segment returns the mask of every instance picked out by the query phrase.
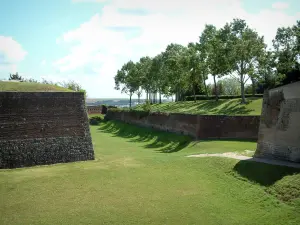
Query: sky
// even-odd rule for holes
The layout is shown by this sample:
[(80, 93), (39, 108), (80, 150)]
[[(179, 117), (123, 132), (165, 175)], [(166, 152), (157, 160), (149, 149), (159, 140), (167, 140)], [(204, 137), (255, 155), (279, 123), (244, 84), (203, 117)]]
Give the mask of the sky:
[(119, 98), (127, 96), (114, 88), (114, 77), (118, 69), (129, 60), (138, 61), (140, 57), (147, 56), (153, 57), (163, 51), (169, 43), (176, 43), (186, 45), (190, 42), (197, 42), (205, 24), (212, 24), (219, 28), (236, 18), (245, 19), (249, 26), (265, 37), (265, 41), (270, 47), (278, 27), (294, 25), (300, 18), (300, 1), (296, 0), (278, 1), (266, 0), (145, 0), (0, 0), (0, 80), (9, 78), (9, 73), (17, 72), (22, 76), (39, 80), (44, 79), (56, 82), (73, 80), (81, 84), (90, 98)]

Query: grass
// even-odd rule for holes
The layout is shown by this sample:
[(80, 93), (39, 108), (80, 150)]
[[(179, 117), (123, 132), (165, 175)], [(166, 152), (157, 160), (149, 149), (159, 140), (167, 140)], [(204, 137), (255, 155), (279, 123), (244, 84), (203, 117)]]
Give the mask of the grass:
[[(215, 115), (219, 114), (220, 115), (260, 115), (262, 106), (262, 98), (247, 98), (247, 104), (240, 104), (240, 99), (222, 99), (217, 102), (214, 100), (200, 100), (196, 102), (192, 101), (178, 102), (173, 102), (158, 104), (153, 104), (151, 110), (151, 111), (155, 111), (173, 113), (181, 113), (196, 114)], [(142, 105), (139, 105), (134, 108), (142, 111)]]
[(0, 224), (152, 224), (290, 224), (300, 224), (300, 170), (245, 161), (223, 158), (188, 158), (183, 156), (199, 153), (214, 153), (232, 151), (240, 152), (246, 150), (254, 150), (256, 146), (255, 142), (239, 141), (207, 141), (193, 142), (189, 137), (141, 128), (119, 122), (102, 122), (100, 126), (92, 126), (91, 130), (96, 157), (94, 161), (70, 163), (0, 171)]
[(16, 82), (0, 81), (0, 92), (8, 91), (9, 92), (70, 92), (71, 90), (61, 87), (53, 85), (47, 84), (34, 83), (26, 82)]

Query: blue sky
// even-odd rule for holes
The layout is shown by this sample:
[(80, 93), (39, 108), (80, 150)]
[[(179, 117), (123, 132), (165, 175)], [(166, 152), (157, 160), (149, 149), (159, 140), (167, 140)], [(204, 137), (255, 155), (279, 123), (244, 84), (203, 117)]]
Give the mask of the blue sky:
[(87, 91), (89, 97), (127, 97), (114, 89), (114, 83), (113, 78), (117, 70), (128, 60), (136, 60), (145, 55), (153, 56), (164, 50), (168, 43), (173, 42), (184, 44), (193, 41), (197, 41), (206, 22), (219, 27), (237, 17), (245, 19), (251, 27), (255, 28), (263, 36), (269, 45), (276, 32), (277, 27), (293, 25), (300, 17), (300, 2), (295, 0), (283, 1), (274, 1), (266, 0), (262, 1), (222, 0), (199, 1), (193, 0), (164, 1), (156, 0), (148, 1), (132, 0), (0, 0), (0, 79), (6, 79), (10, 72), (18, 72), (25, 77), (39, 79), (43, 78), (55, 81), (74, 80), (80, 83)]

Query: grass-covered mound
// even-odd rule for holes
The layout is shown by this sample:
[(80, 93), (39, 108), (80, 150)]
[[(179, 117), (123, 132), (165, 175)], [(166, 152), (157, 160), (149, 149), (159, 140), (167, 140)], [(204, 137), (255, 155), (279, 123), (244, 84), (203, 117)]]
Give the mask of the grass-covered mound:
[[(260, 115), (262, 107), (262, 98), (247, 98), (247, 104), (240, 104), (241, 99), (220, 99), (219, 101), (211, 100), (200, 100), (196, 102), (192, 101), (172, 102), (159, 104), (154, 104), (150, 107), (152, 112), (157, 112), (180, 113), (194, 114), (213, 115)], [(142, 104), (137, 106), (132, 109), (139, 110), (143, 110)]]
[(36, 83), (26, 82), (16, 82), (4, 81), (0, 81), (0, 92), (70, 92), (71, 90), (55, 85), (47, 84)]

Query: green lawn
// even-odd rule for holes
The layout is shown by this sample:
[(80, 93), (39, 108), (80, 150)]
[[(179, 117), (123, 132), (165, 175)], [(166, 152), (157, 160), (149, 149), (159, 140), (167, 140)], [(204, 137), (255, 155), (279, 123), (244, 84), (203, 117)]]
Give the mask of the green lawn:
[(61, 87), (53, 85), (47, 84), (34, 83), (24, 82), (16, 82), (0, 81), (0, 92), (8, 91), (27, 92), (70, 92), (71, 90)]
[(136, 127), (118, 122), (109, 121), (91, 128), (96, 157), (96, 161), (80, 162), (0, 171), (0, 225), (35, 224), (167, 224), (244, 224), (300, 224), (300, 170), (257, 163), (224, 158), (188, 158), (183, 156), (199, 153), (210, 153), (234, 151), (254, 150), (256, 146), (254, 142), (232, 141), (203, 141), (195, 143), (188, 137)]
[[(262, 106), (262, 98), (247, 98), (248, 103), (244, 105), (240, 104), (240, 99), (229, 99), (231, 100), (222, 99), (217, 102), (214, 100), (200, 100), (196, 102), (192, 101), (180, 102), (173, 102), (160, 104), (156, 104), (152, 105), (151, 111), (156, 111), (174, 113), (202, 114), (209, 115), (217, 115), (215, 114), (224, 115), (260, 115)], [(141, 105), (135, 107), (135, 109), (142, 109)]]

